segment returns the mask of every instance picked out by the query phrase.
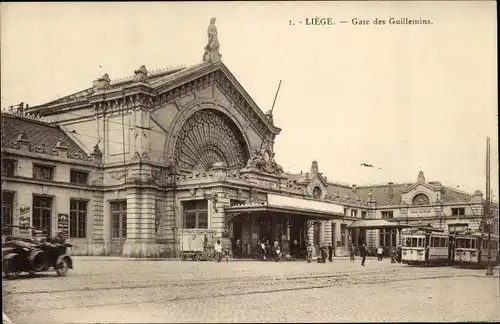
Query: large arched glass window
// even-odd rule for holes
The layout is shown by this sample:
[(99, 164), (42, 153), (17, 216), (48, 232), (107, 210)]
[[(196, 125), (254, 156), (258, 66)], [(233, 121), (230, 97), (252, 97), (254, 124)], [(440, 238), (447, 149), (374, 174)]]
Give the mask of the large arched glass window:
[(415, 195), (412, 200), (412, 204), (415, 205), (428, 205), (429, 203), (429, 199), (427, 195), (421, 193), (416, 195)]

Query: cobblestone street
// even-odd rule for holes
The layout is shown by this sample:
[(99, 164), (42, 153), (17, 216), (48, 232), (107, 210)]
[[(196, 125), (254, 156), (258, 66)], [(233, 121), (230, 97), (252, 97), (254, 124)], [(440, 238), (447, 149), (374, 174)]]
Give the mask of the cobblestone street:
[(366, 267), (361, 267), (358, 259), (354, 264), (344, 259), (325, 264), (298, 262), (272, 262), (236, 261), (227, 263), (180, 261), (130, 261), (118, 258), (75, 257), (75, 268), (67, 277), (59, 278), (52, 273), (3, 282), (4, 311), (15, 324), (46, 323), (135, 322), (252, 322), (375, 321), (491, 321), (500, 319), (500, 286), (497, 267), (494, 277), (485, 277), (485, 271), (444, 267), (420, 268), (369, 259)]

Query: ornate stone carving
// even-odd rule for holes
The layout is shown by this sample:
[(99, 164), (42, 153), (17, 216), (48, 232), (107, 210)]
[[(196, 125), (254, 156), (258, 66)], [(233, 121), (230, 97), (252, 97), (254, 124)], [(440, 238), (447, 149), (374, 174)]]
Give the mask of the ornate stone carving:
[(134, 79), (133, 77), (134, 82), (139, 82), (148, 83), (149, 80), (148, 75), (148, 71), (144, 64), (140, 68), (134, 71)]
[(260, 150), (255, 150), (252, 155), (247, 164), (246, 167), (250, 169), (253, 169), (267, 173), (277, 175), (282, 175), (284, 172), (283, 168), (275, 161), (275, 154), (272, 150), (272, 146), (268, 143), (264, 143), (264, 144)]
[(219, 112), (214, 110), (207, 109), (197, 112), (188, 118), (178, 133), (174, 151), (174, 155), (178, 158), (179, 162), (178, 166), (183, 169), (194, 170), (198, 172), (208, 172), (216, 162), (224, 162), (230, 170), (241, 169), (247, 160), (248, 156), (245, 141), (242, 134), (230, 118)]
[(210, 23), (207, 30), (208, 42), (205, 47), (205, 51), (203, 57), (203, 61), (209, 61), (216, 62), (221, 59), (221, 55), (219, 51), (219, 45), (217, 27), (215, 26), (216, 18), (211, 18)]
[(123, 178), (127, 175), (128, 171), (113, 171), (109, 173), (111, 178), (117, 180), (119, 180)]
[(108, 90), (110, 87), (111, 80), (108, 74), (104, 74), (103, 76), (94, 81), (94, 90), (99, 91)]
[(161, 221), (162, 215), (161, 205), (160, 201), (157, 200), (155, 204), (155, 233), (158, 233), (160, 228)]
[(176, 157), (174, 156), (170, 156), (167, 160), (166, 166), (167, 170), (168, 173), (176, 175), (180, 173), (178, 169), (178, 161)]
[(253, 188), (250, 190), (249, 197), (249, 203), (252, 204), (260, 204), (261, 202), (259, 198), (258, 192), (254, 189)]
[(100, 155), (102, 156), (102, 153), (100, 149), (99, 150), (99, 146), (97, 143), (93, 148), (93, 154)]
[(412, 202), (413, 205), (428, 205), (430, 202), (429, 197), (426, 195), (422, 193), (420, 193), (413, 197)]
[(102, 185), (103, 183), (103, 177), (104, 176), (100, 175), (94, 179), (92, 179), (91, 184), (94, 185)]

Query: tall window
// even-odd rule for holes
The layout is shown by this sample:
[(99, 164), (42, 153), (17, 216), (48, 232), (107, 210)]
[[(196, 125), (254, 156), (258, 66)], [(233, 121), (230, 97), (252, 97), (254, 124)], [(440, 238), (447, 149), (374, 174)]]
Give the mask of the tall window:
[(392, 219), (393, 217), (393, 211), (383, 211), (381, 212), (382, 216), (382, 219)]
[(184, 226), (184, 228), (190, 228), (192, 229), (197, 228), (204, 229), (208, 228), (208, 200), (193, 200), (191, 201), (183, 202)]
[(2, 159), (1, 171), (1, 175), (7, 177), (13, 177), (15, 174), (15, 170), (16, 162), (15, 160), (7, 159)]
[(51, 236), (52, 225), (51, 221), (52, 217), (52, 197), (33, 196), (33, 227), (46, 231), (47, 235)]
[(1, 194), (2, 206), (2, 235), (12, 235), (12, 227), (8, 226), (9, 225), (13, 225), (13, 212), (14, 194), (9, 192), (3, 192), (2, 190)]
[(33, 178), (39, 180), (53, 180), (54, 178), (54, 168), (53, 166), (43, 165), (38, 165), (34, 164), (33, 167)]
[(464, 216), (465, 214), (465, 208), (453, 208), (451, 209), (452, 211), (452, 215), (455, 216)]
[(365, 211), (361, 211), (361, 218), (364, 219), (366, 218), (367, 212)]
[(88, 172), (72, 170), (70, 172), (70, 183), (83, 184), (87, 184), (88, 180)]
[(396, 230), (392, 229), (380, 229), (379, 232), (379, 241), (381, 246), (387, 247), (391, 247), (396, 246), (397, 243), (396, 238)]
[(88, 202), (84, 200), (70, 199), (70, 221), (69, 232), (71, 238), (86, 238), (87, 218), (87, 208)]
[(123, 239), (127, 237), (127, 204), (126, 199), (122, 201), (116, 201), (110, 203), (111, 210), (112, 232), (112, 238)]
[(357, 216), (358, 210), (354, 209), (352, 209), (351, 212), (351, 217), (356, 218)]
[(347, 243), (346, 240), (346, 233), (347, 225), (345, 224), (341, 224), (340, 226), (341, 242), (341, 246), (344, 247), (345, 247)]

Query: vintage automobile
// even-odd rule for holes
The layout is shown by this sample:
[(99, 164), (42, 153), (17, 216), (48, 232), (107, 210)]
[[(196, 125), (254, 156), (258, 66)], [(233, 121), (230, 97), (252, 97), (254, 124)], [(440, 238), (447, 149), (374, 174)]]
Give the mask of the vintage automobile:
[(59, 276), (65, 276), (69, 269), (73, 269), (73, 262), (67, 251), (71, 244), (55, 239), (36, 239), (13, 237), (7, 237), (2, 245), (2, 268), (6, 279), (17, 277), (23, 272), (27, 272), (32, 275), (37, 272), (46, 271), (53, 268)]

